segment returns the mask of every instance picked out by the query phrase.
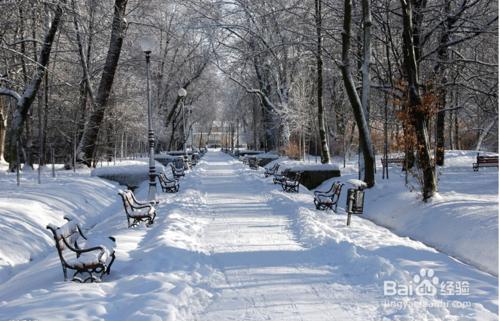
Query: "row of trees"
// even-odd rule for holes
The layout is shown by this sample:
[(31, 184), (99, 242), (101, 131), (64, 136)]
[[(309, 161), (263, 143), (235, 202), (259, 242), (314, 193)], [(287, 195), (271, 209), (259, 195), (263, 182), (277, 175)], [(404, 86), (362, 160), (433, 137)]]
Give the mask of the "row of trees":
[[(357, 127), (356, 143), (362, 154), (362, 178), (372, 187), (375, 183), (375, 137), (385, 136), (385, 153), (389, 152), (388, 136), (396, 136), (397, 150), (405, 153), (406, 169), (414, 169), (421, 180), (424, 200), (432, 197), (437, 188), (435, 166), (444, 165), (444, 148), (481, 148), (485, 137), (490, 137), (490, 147), (496, 148), (498, 137), (494, 129), (498, 125), (497, 66), (497, 4), (491, 1), (449, 0), (429, 2), (424, 0), (344, 1), (311, 0), (307, 1), (200, 1), (190, 0), (190, 9), (198, 13), (205, 22), (207, 30), (219, 30), (214, 46), (215, 63), (221, 72), (240, 86), (243, 91), (258, 98), (262, 108), (254, 111), (260, 114), (263, 136), (260, 145), (273, 149), (290, 149), (291, 145), (305, 146), (303, 134), (316, 141), (322, 162), (329, 162), (330, 150), (342, 145), (344, 154), (351, 128)], [(232, 114), (243, 114), (233, 110)]]
[[(372, 187), (375, 183), (375, 153), (403, 152), (407, 167), (421, 175), (423, 199), (431, 198), (436, 190), (435, 166), (444, 165), (444, 148), (497, 148), (498, 134), (497, 2), (487, 0), (343, 0), (259, 0), (111, 1), (81, 0), (51, 1), (24, 0), (0, 3), (2, 11), (12, 13), (0, 21), (0, 161), (4, 156), (13, 170), (20, 159), (28, 166), (46, 161), (50, 145), (69, 166), (75, 161), (90, 166), (103, 155), (132, 153), (140, 150), (146, 140), (145, 60), (139, 44), (143, 38), (152, 38), (155, 44), (152, 56), (152, 92), (158, 150), (177, 149), (183, 145), (186, 131), (194, 125), (209, 132), (215, 120), (233, 124), (231, 128), (242, 128), (246, 141), (255, 147), (302, 157), (306, 150), (319, 154), (323, 163), (331, 162), (331, 155), (348, 155), (360, 151), (362, 178)], [(185, 88), (189, 94), (184, 100), (178, 96), (178, 88)], [(183, 126), (187, 109), (188, 125)]]

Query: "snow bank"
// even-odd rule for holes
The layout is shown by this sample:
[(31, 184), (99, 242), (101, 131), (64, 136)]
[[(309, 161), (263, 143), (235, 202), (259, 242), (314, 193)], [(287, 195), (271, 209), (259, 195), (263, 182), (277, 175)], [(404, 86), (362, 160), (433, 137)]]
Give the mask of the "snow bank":
[(269, 151), (271, 152), (256, 154), (258, 155), (252, 156), (255, 157), (257, 159), (278, 159), (280, 156), (274, 151)]
[(66, 215), (71, 215), (87, 226), (91, 226), (102, 219), (103, 209), (112, 205), (117, 200), (116, 185), (98, 178), (80, 177), (58, 173), (59, 177), (55, 179), (44, 177), (41, 185), (35, 183), (36, 173), (31, 176), (24, 175), (21, 186), (17, 187), (15, 181), (15, 174), (4, 175), (0, 176), (0, 282), (8, 278), (14, 270), (27, 263), (54, 251), (54, 241), (50, 232), (45, 228), (49, 224), (59, 225), (65, 222), (62, 218)]
[[(475, 160), (477, 152), (472, 151), (447, 151), (445, 165), (439, 172), (439, 192), (430, 203), (422, 203), (419, 193), (409, 191), (404, 184), (404, 174), (399, 167), (390, 168), (389, 180), (382, 180), (378, 174), (376, 186), (366, 191), (365, 202), (365, 212), (362, 216), (390, 229), (403, 236), (407, 236), (425, 243), (439, 250), (490, 273), (498, 276), (498, 209), (498, 170), (494, 168), (482, 168), (477, 172), (473, 172), (472, 164)], [(336, 178), (323, 183), (317, 190), (326, 190)], [(352, 174), (343, 176), (340, 180), (345, 181), (358, 175)], [(343, 193), (339, 204), (345, 205), (345, 191)]]
[[(390, 191), (378, 181), (379, 192), (372, 189), (366, 191), (368, 199), (364, 206), (368, 213), (354, 216), (350, 227), (346, 227), (346, 214), (341, 208), (338, 214), (327, 211), (314, 210), (311, 193), (303, 188), (299, 194), (284, 194), (278, 187), (271, 191), (267, 202), (275, 209), (281, 209), (279, 213), (286, 212), (294, 222), (292, 227), (297, 239), (312, 250), (310, 256), (312, 261), (329, 262), (340, 275), (332, 282), (342, 282), (353, 285), (362, 285), (364, 293), (368, 293), (386, 280), (400, 284), (410, 284), (419, 271), (432, 269), (439, 278), (439, 282), (453, 282), (466, 279), (471, 288), (471, 292), (468, 296), (452, 298), (465, 300), (472, 303), (471, 308), (435, 307), (434, 297), (393, 297), (381, 296), (379, 302), (386, 300), (402, 303), (407, 302), (409, 307), (401, 308), (380, 305), (378, 310), (373, 312), (372, 316), (378, 315), (377, 320), (387, 319), (402, 320), (425, 319), (430, 320), (442, 320), (450, 318), (477, 320), (495, 320), (498, 310), (496, 298), (498, 294), (498, 279), (478, 270), (474, 266), (462, 264), (421, 242), (400, 236), (364, 218), (368, 215), (373, 217), (385, 211), (389, 213), (398, 208), (396, 215), (415, 206), (414, 216), (418, 216), (418, 210), (426, 206), (416, 199), (416, 193), (409, 193), (413, 199), (414, 203), (400, 197), (403, 189), (394, 178), (398, 169), (395, 169), (389, 185), (394, 185)], [(475, 249), (460, 249), (473, 256), (482, 244), (483, 234), (488, 227), (483, 226), (463, 238), (474, 244)], [(463, 221), (459, 215), (454, 220), (452, 226), (444, 228), (443, 238), (448, 244), (458, 241), (449, 232), (456, 228), (463, 232), (467, 229), (469, 222)], [(421, 235), (438, 233), (425, 226), (416, 224), (415, 229), (422, 229)], [(498, 251), (498, 246), (493, 242), (488, 246), (494, 257)], [(324, 183), (317, 189), (327, 189), (335, 178)], [(339, 202), (340, 208), (345, 206), (345, 190)], [(381, 201), (380, 196), (386, 193), (393, 195)], [(443, 229), (443, 225), (436, 224), (436, 230)], [(373, 208), (376, 202), (379, 206), (377, 213)], [(491, 222), (492, 227), (497, 228), (498, 223)], [(247, 175), (258, 175), (247, 170)], [(347, 181), (350, 177), (342, 177), (342, 181)], [(490, 233), (490, 237), (497, 233)]]
[[(192, 319), (192, 314), (205, 308), (216, 294), (206, 290), (212, 279), (223, 279), (219, 272), (203, 263), (208, 260), (206, 254), (202, 253), (198, 237), (210, 220), (198, 218), (194, 215), (187, 218), (180, 213), (199, 212), (205, 201), (203, 193), (193, 189), (197, 182), (187, 175), (183, 180), (183, 189), (177, 194), (159, 193), (158, 215), (154, 224), (148, 228), (143, 225), (128, 230), (121, 202), (117, 194), (118, 186), (100, 178), (90, 177), (88, 172), (74, 174), (68, 173), (42, 185), (25, 182), (18, 190), (15, 185), (15, 175), (0, 176), (0, 258), (6, 258), (15, 268), (6, 273), (6, 266), (0, 267), (2, 275), (0, 279), (0, 313), (4, 319), (57, 321), (70, 320), (111, 320), (122, 321), (167, 320), (171, 321)], [(64, 282), (59, 259), (49, 231), (44, 226), (49, 223), (57, 225), (64, 223), (63, 216), (68, 213), (79, 218), (89, 237), (113, 235), (116, 239), (116, 260), (109, 275), (103, 283), (87, 284)], [(135, 194), (140, 200), (145, 199), (147, 192), (147, 182), (142, 182)], [(122, 169), (102, 168), (103, 172), (120, 172)], [(137, 166), (125, 166), (132, 169)]]

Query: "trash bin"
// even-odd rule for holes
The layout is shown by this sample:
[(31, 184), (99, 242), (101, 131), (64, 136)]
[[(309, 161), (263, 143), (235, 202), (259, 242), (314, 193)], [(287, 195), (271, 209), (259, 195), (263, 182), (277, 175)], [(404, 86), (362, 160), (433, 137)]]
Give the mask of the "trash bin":
[(348, 227), (351, 221), (351, 214), (362, 214), (364, 210), (364, 198), (365, 194), (364, 189), (368, 186), (365, 182), (358, 180), (353, 179), (346, 182), (354, 186), (353, 188), (349, 188), (347, 192), (346, 206), (346, 210), (348, 215), (347, 222)]

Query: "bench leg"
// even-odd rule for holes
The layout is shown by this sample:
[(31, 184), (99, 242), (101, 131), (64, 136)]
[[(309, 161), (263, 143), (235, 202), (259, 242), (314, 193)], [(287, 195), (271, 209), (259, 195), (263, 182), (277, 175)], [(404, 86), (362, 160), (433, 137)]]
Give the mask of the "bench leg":
[(114, 262), (116, 257), (114, 252), (112, 255), (112, 259), (109, 264), (107, 268), (106, 269), (106, 274), (108, 275), (110, 274), (111, 266), (112, 266)]

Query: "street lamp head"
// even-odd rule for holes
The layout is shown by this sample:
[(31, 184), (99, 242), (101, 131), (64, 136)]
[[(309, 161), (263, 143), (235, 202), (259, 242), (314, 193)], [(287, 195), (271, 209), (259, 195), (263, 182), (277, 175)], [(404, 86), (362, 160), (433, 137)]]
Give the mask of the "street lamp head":
[(187, 95), (187, 91), (183, 88), (180, 88), (178, 91), (178, 96), (182, 98), (183, 98)]
[(144, 52), (147, 54), (151, 53), (151, 52), (154, 48), (154, 40), (151, 38), (146, 36), (140, 39), (140, 46), (143, 52)]

